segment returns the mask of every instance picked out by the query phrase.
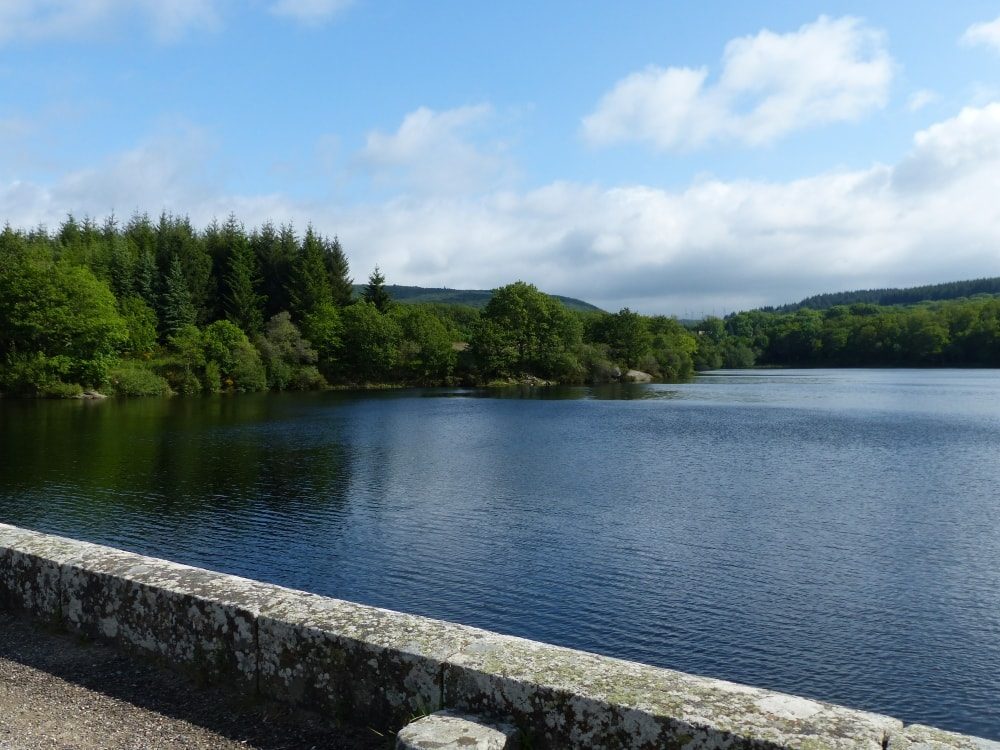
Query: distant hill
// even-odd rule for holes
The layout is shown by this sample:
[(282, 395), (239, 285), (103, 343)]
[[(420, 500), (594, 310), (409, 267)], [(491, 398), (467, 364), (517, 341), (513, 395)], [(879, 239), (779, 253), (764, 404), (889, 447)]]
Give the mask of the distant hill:
[(881, 305), (897, 305), (914, 304), (927, 301), (947, 300), (978, 295), (1000, 295), (1000, 277), (992, 277), (965, 281), (959, 281), (905, 288), (895, 288), (859, 290), (815, 295), (804, 299), (800, 302), (767, 309), (773, 309), (780, 312), (790, 312), (803, 308), (824, 309), (838, 305), (848, 305), (858, 303), (869, 303)]
[[(394, 300), (404, 303), (430, 303), (459, 304), (481, 309), (487, 304), (492, 296), (492, 290), (462, 290), (443, 288), (428, 288), (413, 286), (386, 285), (386, 289)], [(572, 310), (584, 312), (601, 311), (598, 307), (578, 299), (555, 295), (550, 295)], [(354, 284), (354, 292), (357, 297), (363, 292), (365, 285)]]

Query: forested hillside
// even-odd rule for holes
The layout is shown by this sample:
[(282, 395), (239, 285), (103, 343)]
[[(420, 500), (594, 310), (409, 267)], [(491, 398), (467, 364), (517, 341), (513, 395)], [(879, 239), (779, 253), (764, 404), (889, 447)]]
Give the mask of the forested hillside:
[(1000, 294), (1000, 276), (963, 281), (959, 281), (905, 288), (896, 288), (861, 290), (814, 295), (796, 303), (765, 309), (780, 312), (793, 312), (801, 308), (824, 309), (839, 305), (862, 303), (882, 305), (906, 305), (924, 302), (964, 298), (982, 294), (991, 295)]
[(617, 378), (623, 369), (640, 367), (658, 379), (675, 380), (691, 376), (696, 337), (671, 318), (640, 316), (626, 309), (613, 315), (599, 311), (577, 312), (522, 281), (494, 290), (482, 309), (458, 304), (398, 304), (377, 267), (356, 300), (346, 255), (337, 238), (268, 223), (249, 231), (233, 217), (197, 230), (187, 218), (163, 214), (156, 221), (139, 214), (122, 223), (112, 218), (100, 224), (69, 218), (54, 231), (5, 227), (0, 234), (0, 394), (30, 396), (74, 396), (89, 388), (122, 395), (186, 394), (343, 386), (511, 382), (531, 377), (568, 383)]
[(696, 363), (700, 368), (737, 367), (764, 365), (823, 367), (860, 366), (979, 366), (1000, 367), (1000, 297), (978, 297), (905, 306), (883, 306), (861, 303), (834, 306), (821, 311), (806, 308), (793, 312), (748, 311), (730, 315), (726, 319), (710, 318), (694, 326), (700, 340)]
[[(426, 303), (459, 304), (480, 309), (486, 306), (495, 290), (466, 290), (394, 285), (388, 285), (386, 289), (394, 301), (409, 303)], [(578, 299), (557, 295), (550, 295), (571, 310), (582, 312), (599, 312), (600, 308)], [(364, 285), (355, 284), (354, 288), (355, 296), (360, 297), (364, 290)]]

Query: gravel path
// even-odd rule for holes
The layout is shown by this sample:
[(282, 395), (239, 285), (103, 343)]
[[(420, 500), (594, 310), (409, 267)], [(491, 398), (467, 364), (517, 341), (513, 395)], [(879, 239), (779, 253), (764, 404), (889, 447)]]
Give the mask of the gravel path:
[(50, 633), (36, 625), (0, 611), (0, 750), (152, 750), (162, 748), (287, 750), (302, 748), (384, 749), (393, 745), (368, 730), (333, 730), (314, 721), (301, 720), (294, 722), (280, 709), (241, 705), (236, 698), (218, 690), (196, 688), (179, 676), (132, 659), (102, 644), (82, 644), (71, 636)]

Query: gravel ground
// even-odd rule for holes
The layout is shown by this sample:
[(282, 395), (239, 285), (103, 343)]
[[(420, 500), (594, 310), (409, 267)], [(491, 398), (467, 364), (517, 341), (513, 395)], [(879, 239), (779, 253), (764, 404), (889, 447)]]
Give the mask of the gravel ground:
[(240, 704), (238, 698), (216, 689), (200, 689), (176, 675), (128, 657), (103, 644), (83, 644), (71, 636), (50, 633), (25, 620), (0, 612), (0, 750), (150, 750), (162, 748), (287, 750), (302, 748), (386, 749), (392, 742), (364, 729), (335, 730), (311, 718), (292, 717), (279, 708)]

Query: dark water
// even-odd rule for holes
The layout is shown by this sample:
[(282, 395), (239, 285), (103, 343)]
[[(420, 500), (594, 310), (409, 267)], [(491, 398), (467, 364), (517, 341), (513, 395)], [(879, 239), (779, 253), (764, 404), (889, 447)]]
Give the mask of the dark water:
[(1000, 371), (763, 371), (706, 376), (689, 385), (556, 390), (530, 394), (454, 391), (246, 396), (230, 398), (44, 403), (0, 402), (0, 520), (331, 595), (684, 670), (797, 693), (1000, 739)]

